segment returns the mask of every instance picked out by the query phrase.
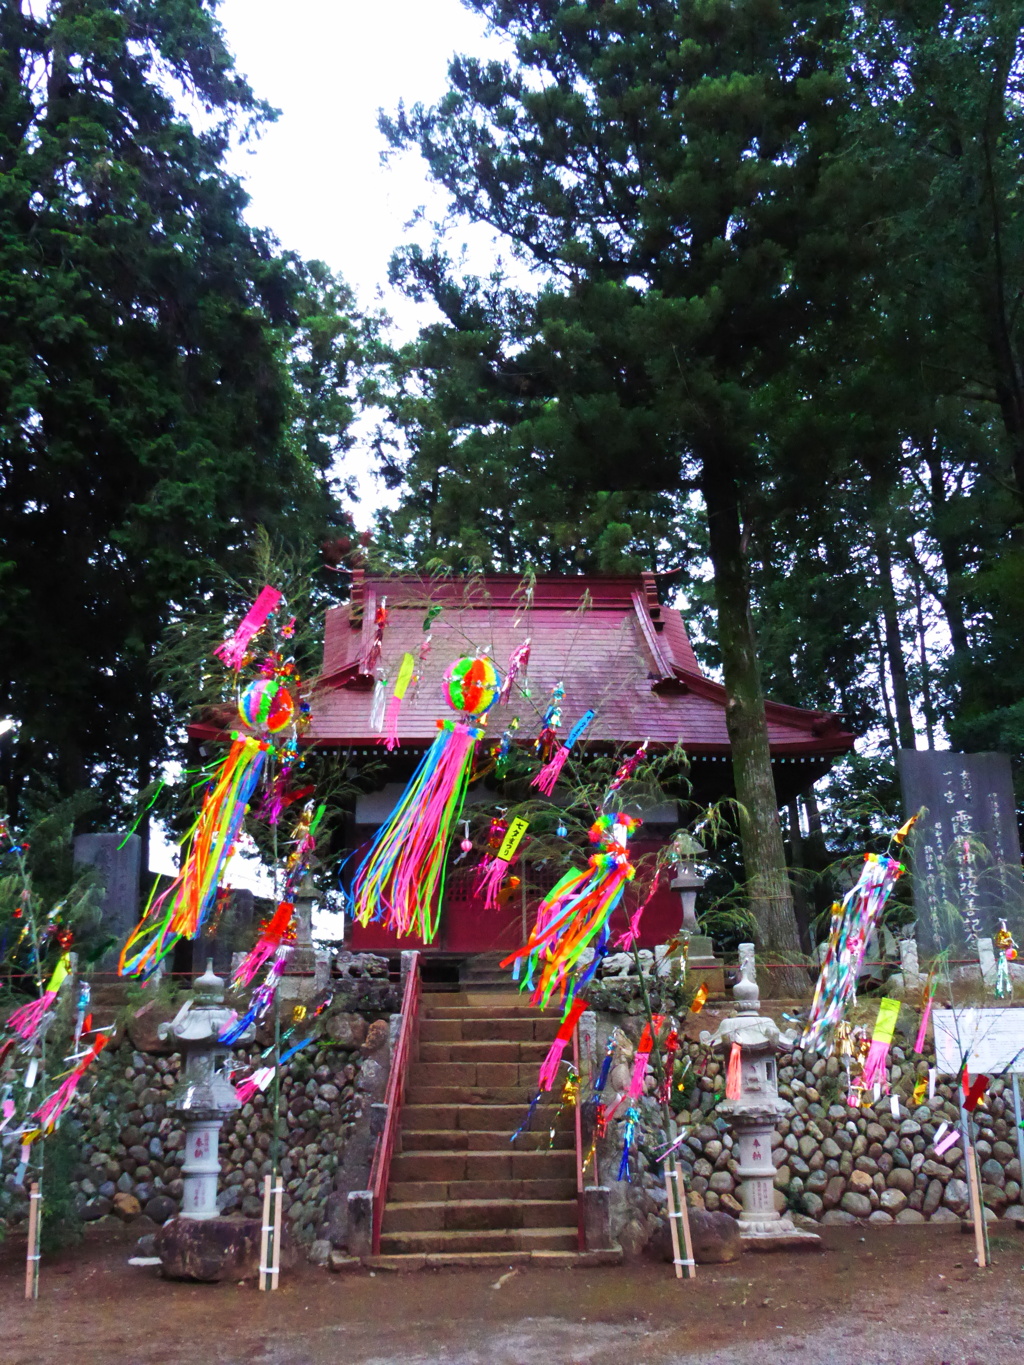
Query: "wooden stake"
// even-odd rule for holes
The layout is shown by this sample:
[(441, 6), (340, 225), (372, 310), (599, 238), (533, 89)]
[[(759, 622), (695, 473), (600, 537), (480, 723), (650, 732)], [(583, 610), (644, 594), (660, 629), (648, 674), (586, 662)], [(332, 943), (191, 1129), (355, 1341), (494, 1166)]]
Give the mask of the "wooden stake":
[(981, 1202), (973, 1144), (969, 1144), (965, 1156), (968, 1174), (971, 1207), (974, 1226), (978, 1266), (982, 1268), (987, 1266), (984, 1212)]
[(271, 1289), (278, 1289), (279, 1277), (282, 1225), (283, 1217), (283, 1183), (278, 1175), (274, 1193), (274, 1222), (272, 1272)]
[(39, 1182), (34, 1182), (30, 1185), (28, 1239), (25, 1284), (25, 1299), (30, 1300), (38, 1299), (39, 1242), (40, 1222), (40, 1197)]
[(667, 1213), (669, 1224), (676, 1279), (682, 1278), (682, 1265), (680, 1255), (680, 1246), (679, 1233), (677, 1225), (682, 1215), (677, 1209), (678, 1191), (673, 1195), (674, 1177), (675, 1173), (666, 1160), (664, 1164), (664, 1177), (667, 1205)]
[(694, 1279), (696, 1272), (690, 1225), (685, 1190), (677, 1159), (673, 1153), (673, 1167), (677, 1197), (680, 1209), (686, 1255), (685, 1263), (687, 1268), (687, 1276)]
[(264, 1179), (263, 1206), (259, 1271), (259, 1289), (264, 1292), (269, 1288), (270, 1270), (268, 1255), (270, 1244), (271, 1222), (271, 1177), (268, 1173)]

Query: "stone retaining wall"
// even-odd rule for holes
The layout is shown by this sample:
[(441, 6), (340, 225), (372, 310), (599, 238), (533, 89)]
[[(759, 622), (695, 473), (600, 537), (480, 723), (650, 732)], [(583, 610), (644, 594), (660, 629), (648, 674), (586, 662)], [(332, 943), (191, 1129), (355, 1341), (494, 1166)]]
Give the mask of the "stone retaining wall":
[[(180, 1077), (180, 1054), (153, 1055), (124, 1042), (102, 1053), (63, 1124), (81, 1141), (72, 1186), (79, 1213), (86, 1222), (114, 1214), (127, 1222), (146, 1217), (160, 1224), (178, 1211), (183, 1185), (181, 1166), (185, 1135), (180, 1116), (166, 1104)], [(326, 1019), (324, 1035), (282, 1067), (280, 1115), (281, 1169), (285, 1187), (284, 1204), (295, 1240), (305, 1244), (327, 1233), (327, 1205), (352, 1132), (368, 1123), (368, 1103), (361, 1084), (365, 1065), (369, 1074), (387, 1070), (388, 1022), (382, 1019), (370, 1024), (358, 1014), (338, 1014)], [(262, 1177), (269, 1173), (273, 1126), (272, 1092), (255, 1097), (222, 1125), (219, 1154), (221, 1163), (219, 1205), (223, 1211), (258, 1216), (262, 1211)], [(26, 1217), (26, 1190), (14, 1181), (19, 1149), (11, 1144), (0, 1155), (0, 1218), (12, 1226)], [(266, 1064), (255, 1044), (233, 1050), (245, 1067)]]
[[(780, 1121), (773, 1138), (777, 1206), (809, 1222), (883, 1224), (957, 1220), (970, 1213), (967, 1174), (959, 1144), (936, 1157), (931, 1145), (942, 1122), (959, 1125), (956, 1088), (945, 1080), (937, 1085), (935, 1099), (913, 1107), (910, 1092), (934, 1062), (932, 1054), (920, 1058), (895, 1045), (890, 1052), (889, 1083), (900, 1101), (899, 1119), (892, 1115), (888, 1097), (868, 1108), (847, 1107), (843, 1070), (838, 1060), (793, 1048), (778, 1055), (779, 1091), (795, 1108), (789, 1117)], [(690, 1105), (678, 1113), (679, 1132), (688, 1131), (679, 1153), (693, 1205), (738, 1215), (741, 1210), (732, 1135), (716, 1108), (724, 1093), (724, 1062), (700, 1043), (683, 1043), (679, 1056), (690, 1056), (692, 1082), (679, 1098)], [(663, 1130), (660, 1107), (649, 1098), (641, 1102), (644, 1128), (630, 1183), (615, 1181), (624, 1135), (623, 1120), (614, 1120), (600, 1149), (600, 1181), (611, 1188), (612, 1233), (628, 1253), (638, 1253), (660, 1231), (665, 1200), (662, 1170), (652, 1159), (670, 1140)], [(983, 1200), (989, 1218), (1024, 1218), (1024, 1204), (1009, 1082), (997, 1078), (988, 1091), (987, 1106), (976, 1113)], [(613, 1024), (636, 1033), (635, 1021), (616, 1016), (598, 1016), (597, 1035), (601, 1050)], [(615, 1071), (605, 1098), (609, 1101), (616, 1085)]]

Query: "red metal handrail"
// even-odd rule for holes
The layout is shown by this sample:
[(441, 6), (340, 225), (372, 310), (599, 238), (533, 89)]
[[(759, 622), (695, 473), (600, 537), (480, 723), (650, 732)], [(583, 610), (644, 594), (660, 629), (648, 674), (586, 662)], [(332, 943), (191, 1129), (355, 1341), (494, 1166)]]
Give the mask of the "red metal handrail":
[[(577, 1188), (577, 1223), (578, 1251), (586, 1251), (585, 1215), (585, 1185), (583, 1159), (581, 1107), (582, 1083), (577, 1092), (577, 1101), (574, 1107), (574, 1123)], [(579, 1033), (578, 1026), (572, 1035), (573, 1053), (573, 1062), (577, 1077), (581, 1083)]]
[(413, 953), (403, 992), (400, 1027), (390, 1066), (389, 1077), (385, 1095), (385, 1121), (375, 1148), (370, 1177), (370, 1187), (372, 1194), (372, 1254), (380, 1254), (381, 1229), (392, 1160), (406, 1088), (408, 1068), (418, 1038), (418, 1015), (421, 991), (420, 956), (418, 951)]

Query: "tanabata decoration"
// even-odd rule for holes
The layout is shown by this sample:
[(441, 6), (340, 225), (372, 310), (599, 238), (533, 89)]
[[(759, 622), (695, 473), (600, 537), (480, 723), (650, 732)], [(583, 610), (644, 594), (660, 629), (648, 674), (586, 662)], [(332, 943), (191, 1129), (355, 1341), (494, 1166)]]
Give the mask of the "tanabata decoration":
[(63, 1113), (71, 1101), (84, 1074), (107, 1045), (110, 1039), (110, 1033), (101, 1032), (91, 1047), (58, 1087), (31, 1116), (37, 1123), (39, 1132), (45, 1135), (53, 1131)]
[(269, 1086), (275, 1073), (275, 1066), (268, 1066), (258, 1069), (250, 1076), (238, 1083), (234, 1087), (239, 1100), (242, 1105), (249, 1103), (257, 1093), (263, 1093)]
[(530, 638), (514, 648), (509, 657), (506, 675), (499, 692), (498, 700), (499, 704), (506, 705), (510, 702), (512, 689), (521, 673), (525, 674), (530, 655)]
[(251, 1025), (263, 1017), (272, 1005), (282, 976), (294, 946), (293, 942), (282, 941), (273, 953), (263, 981), (252, 994), (248, 1010), (240, 1017), (227, 1023), (221, 1030), (218, 1036), (220, 1042), (229, 1046), (240, 1040)]
[(651, 1022), (645, 1023), (634, 1057), (634, 1063), (628, 1091), (629, 1097), (634, 1103), (643, 1095), (647, 1070), (650, 1063), (650, 1057), (654, 1048), (655, 1034), (664, 1024), (664, 1016), (655, 1014), (652, 1018), (654, 1026), (653, 1031)]
[(703, 1008), (709, 994), (709, 989), (706, 983), (702, 982), (696, 991), (689, 1007), (690, 1011), (695, 1014), (699, 1013)]
[(727, 1070), (725, 1095), (727, 1100), (734, 1101), (739, 1100), (741, 1092), (741, 1045), (734, 1041), (731, 1047)]
[(564, 742), (559, 745), (553, 754), (535, 776), (531, 784), (546, 796), (552, 794), (573, 746), (578, 742), (595, 718), (595, 712), (589, 709), (575, 724)]
[(614, 793), (620, 789), (632, 776), (647, 752), (649, 741), (645, 740), (632, 755), (621, 764), (610, 783), (601, 805), (601, 811), (608, 805)]
[(513, 717), (508, 726), (503, 732), (496, 751), (495, 764), (496, 775), (500, 778), (504, 776), (506, 769), (514, 735), (519, 727), (519, 721), (517, 717)]
[(35, 1000), (15, 1010), (7, 1019), (6, 1026), (27, 1042), (36, 1038), (56, 1000), (61, 987), (69, 974), (71, 965), (69, 955), (65, 952), (59, 959), (52, 972), (45, 991)]
[(213, 652), (228, 667), (237, 672), (243, 665), (250, 643), (260, 632), (271, 614), (282, 601), (282, 593), (267, 584), (261, 591), (256, 600), (235, 631), (234, 635), (217, 646)]
[(262, 927), (256, 945), (246, 954), (233, 973), (232, 984), (233, 989), (240, 989), (250, 984), (257, 974), (274, 956), (284, 943), (294, 941), (294, 903), (283, 900), (277, 907), (272, 917)]
[(552, 690), (548, 705), (542, 717), (540, 733), (534, 743), (534, 748), (546, 765), (551, 756), (558, 738), (557, 732), (561, 727), (562, 719), (561, 702), (565, 695), (565, 688), (560, 680)]
[(236, 732), (227, 756), (218, 767), (203, 799), (199, 816), (189, 835), (189, 847), (181, 869), (171, 886), (151, 899), (140, 922), (126, 942), (119, 958), (120, 975), (149, 975), (181, 937), (195, 938), (215, 901), (221, 876), (240, 834), (246, 810), (262, 775), (269, 747), (266, 741)]
[[(570, 870), (539, 905), (536, 922), (525, 946), (503, 960), (501, 967), (527, 965), (523, 986), (533, 989), (533, 1003), (545, 1005), (557, 989), (564, 999), (570, 989), (582, 989), (594, 975), (608, 948), (610, 919), (635, 871), (628, 857), (627, 840), (642, 821), (634, 817), (623, 814), (599, 816), (590, 830), (590, 842), (598, 844), (599, 852), (591, 856), (587, 870)], [(590, 963), (573, 983), (572, 978), (586, 949), (592, 945), (595, 951)]]
[(588, 1007), (588, 1002), (578, 997), (569, 1006), (564, 1015), (555, 1039), (552, 1044), (541, 1065), (538, 1077), (538, 1089), (543, 1092), (551, 1089), (557, 1074), (565, 1048), (570, 1040), (582, 1014)]
[(999, 919), (1000, 927), (994, 936), (994, 942), (997, 953), (997, 971), (994, 992), (997, 998), (1008, 998), (1012, 996), (1012, 982), (1009, 964), (1017, 958), (1017, 947), (1012, 934), (1007, 928), (1005, 919)]
[(866, 1091), (878, 1085), (887, 1094), (889, 1089), (888, 1072), (888, 1055), (900, 1009), (900, 1003), (897, 999), (887, 998), (881, 1001), (861, 1079), (861, 1084)]
[(625, 1119), (623, 1149), (616, 1179), (621, 1180), (631, 1181), (631, 1176), (629, 1168), (629, 1158), (632, 1146), (639, 1128), (641, 1115), (639, 1111), (633, 1104), (626, 1111)]
[(285, 729), (294, 722), (295, 714), (295, 701), (289, 688), (280, 680), (270, 677), (254, 679), (244, 690), (239, 700), (239, 712), (243, 721), (253, 730), (265, 730), (275, 734)]
[(829, 1046), (836, 1025), (856, 998), (856, 982), (869, 940), (895, 884), (904, 869), (897, 860), (886, 855), (868, 854), (856, 885), (848, 892), (841, 905), (834, 906), (830, 936), (801, 1043), (802, 1048), (814, 1047), (822, 1051)]
[(368, 853), (356, 872), (353, 888), (356, 918), (365, 926), (372, 921), (382, 921), (399, 936), (416, 934), (427, 944), (434, 938), (438, 925), (448, 844), (466, 798), (477, 742), (483, 733), (482, 725), (472, 724), (472, 718), (485, 716), (497, 697), (501, 681), (491, 659), (479, 656), (457, 660), (444, 674), (444, 696), (451, 708), (463, 714), (459, 720), (438, 721), (439, 734), (422, 759), (389, 820), (379, 828)]
[(499, 905), (498, 894), (503, 881), (509, 870), (528, 828), (528, 822), (519, 818), (512, 820), (496, 853), (491, 858), (483, 860), (479, 866), (475, 884), (476, 894), (484, 898), (485, 909), (495, 909)]
[(399, 716), (403, 700), (413, 678), (415, 667), (415, 659), (411, 653), (405, 652), (399, 666), (391, 698), (387, 704), (384, 719), (384, 734), (379, 742), (384, 744), (389, 753), (399, 746), (400, 739), (398, 729)]

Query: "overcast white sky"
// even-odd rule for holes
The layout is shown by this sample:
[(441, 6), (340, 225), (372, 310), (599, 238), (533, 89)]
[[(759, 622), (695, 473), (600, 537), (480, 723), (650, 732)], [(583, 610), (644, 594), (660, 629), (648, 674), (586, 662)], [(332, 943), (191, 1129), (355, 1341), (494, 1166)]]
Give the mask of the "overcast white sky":
[[(239, 150), (231, 167), (244, 178), (252, 198), (248, 216), (252, 223), (272, 228), (284, 246), (308, 258), (323, 259), (356, 289), (362, 306), (372, 305), (377, 288), (385, 285), (388, 257), (403, 238), (403, 226), (421, 205), (440, 213), (445, 201), (427, 180), (418, 157), (405, 157), (385, 168), (379, 162), (385, 143), (377, 128), (378, 109), (435, 101), (445, 90), (448, 59), (456, 52), (498, 53), (497, 40), (487, 35), (483, 23), (456, 0), (390, 0), (386, 3), (357, 4), (343, 0), (224, 0), (220, 13), (229, 44), (256, 93), (282, 112), (252, 150)], [(413, 320), (389, 293), (384, 301), (404, 326)]]

